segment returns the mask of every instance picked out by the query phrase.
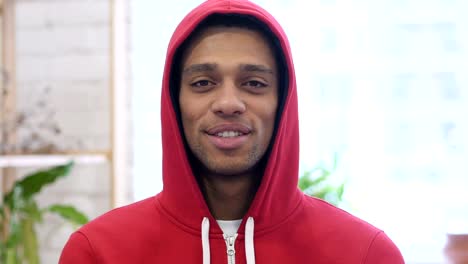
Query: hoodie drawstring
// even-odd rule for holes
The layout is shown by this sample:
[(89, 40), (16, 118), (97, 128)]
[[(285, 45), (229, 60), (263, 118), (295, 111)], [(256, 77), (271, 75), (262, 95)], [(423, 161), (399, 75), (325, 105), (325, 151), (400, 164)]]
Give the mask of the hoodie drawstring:
[(252, 217), (248, 217), (245, 229), (245, 248), (247, 264), (255, 264), (255, 258), (254, 243), (253, 239), (254, 235), (254, 220)]
[(210, 264), (210, 254), (209, 235), (209, 230), (210, 226), (209, 219), (206, 217), (204, 217), (202, 223), (202, 235), (201, 233), (202, 239), (203, 259), (203, 264)]
[[(255, 264), (255, 259), (254, 242), (253, 240), (254, 236), (254, 220), (252, 217), (248, 217), (245, 229), (245, 241), (246, 263), (249, 264)], [(202, 221), (201, 236), (202, 240), (203, 260), (203, 264), (210, 264), (210, 253), (209, 236), (209, 232), (210, 226), (208, 217), (204, 217)]]

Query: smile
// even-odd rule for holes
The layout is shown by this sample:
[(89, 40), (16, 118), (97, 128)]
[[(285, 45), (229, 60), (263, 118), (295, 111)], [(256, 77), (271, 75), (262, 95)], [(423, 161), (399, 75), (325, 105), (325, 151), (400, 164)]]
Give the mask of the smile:
[(224, 132), (220, 132), (216, 133), (216, 136), (219, 137), (226, 138), (230, 138), (242, 136), (244, 135), (244, 133), (237, 131), (222, 131)]
[(221, 150), (232, 150), (240, 148), (245, 144), (246, 144), (252, 131), (250, 127), (240, 124), (220, 124), (222, 125), (217, 125), (205, 131), (207, 135), (210, 142), (217, 148)]

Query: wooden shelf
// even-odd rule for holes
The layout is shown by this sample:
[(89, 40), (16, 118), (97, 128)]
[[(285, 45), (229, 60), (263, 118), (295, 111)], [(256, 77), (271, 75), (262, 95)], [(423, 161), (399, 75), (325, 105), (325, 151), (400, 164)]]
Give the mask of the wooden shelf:
[(105, 154), (75, 154), (71, 155), (16, 155), (0, 156), (0, 168), (13, 167), (13, 168), (28, 167), (37, 167), (54, 166), (64, 164), (70, 161), (74, 161), (76, 165), (77, 164), (101, 164), (109, 161), (109, 157)]

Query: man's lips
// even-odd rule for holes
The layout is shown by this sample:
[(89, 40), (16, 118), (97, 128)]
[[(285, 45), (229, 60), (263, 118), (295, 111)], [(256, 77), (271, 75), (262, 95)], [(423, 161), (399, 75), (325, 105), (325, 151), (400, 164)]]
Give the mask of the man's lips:
[(221, 125), (217, 125), (207, 130), (206, 129), (206, 133), (210, 142), (217, 148), (221, 150), (234, 150), (239, 148), (243, 146), (247, 141), (252, 130), (249, 127), (242, 124), (223, 124)]
[(220, 133), (231, 131), (236, 132), (238, 132), (245, 135), (251, 133), (252, 130), (248, 126), (241, 124), (222, 124), (211, 127), (205, 131), (208, 135), (210, 135), (215, 136)]

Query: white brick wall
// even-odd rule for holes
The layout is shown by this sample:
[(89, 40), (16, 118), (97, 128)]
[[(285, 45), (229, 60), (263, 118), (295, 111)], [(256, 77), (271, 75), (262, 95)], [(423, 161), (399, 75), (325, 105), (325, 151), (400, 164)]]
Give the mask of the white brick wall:
[(107, 24), (109, 20), (109, 0), (17, 0), (17, 25), (21, 28), (52, 27), (71, 26), (93, 25), (101, 23)]
[(109, 34), (107, 21), (99, 23), (79, 26), (77, 25), (49, 27), (45, 26), (41, 27), (27, 27), (17, 34), (18, 49), (22, 51), (22, 55), (53, 56), (59, 54), (92, 54), (101, 53), (109, 48)]
[[(110, 67), (110, 7), (109, 0), (17, 0), (16, 11), (17, 61), (17, 109), (29, 108), (37, 99), (45, 87), (50, 87), (50, 93), (48, 97), (48, 105), (56, 110), (55, 117), (63, 131), (65, 141), (73, 142), (78, 140), (84, 143), (83, 150), (94, 151), (107, 150), (110, 146), (110, 123), (112, 100), (109, 93)], [(98, 165), (76, 165), (70, 176), (47, 188), (38, 196), (41, 207), (56, 203), (70, 203), (81, 209), (93, 218), (109, 210), (111, 206), (110, 164), (100, 164)], [(58, 217), (49, 215), (38, 228), (40, 243), (42, 264), (57, 263), (64, 244), (73, 230), (69, 225), (64, 225)], [(33, 168), (18, 170), (18, 175), (24, 175)], [(123, 107), (130, 111), (130, 97)], [(127, 197), (132, 197), (131, 186), (128, 186)], [(130, 167), (132, 161), (129, 153), (128, 163)], [(127, 73), (128, 85), (132, 76)], [(130, 23), (130, 17), (125, 17), (126, 23)], [(131, 179), (130, 169), (126, 175)], [(127, 127), (131, 130), (131, 121)]]
[[(101, 52), (93, 54), (67, 53), (52, 55), (21, 55), (22, 50), (18, 50), (17, 64), (18, 62), (17, 77), (19, 81), (34, 81), (55, 80), (59, 81), (70, 80), (101, 80), (109, 78), (109, 56), (105, 50)], [(29, 42), (32, 46), (35, 42)]]
[[(57, 81), (25, 82), (20, 83), (19, 86), (23, 88), (18, 93), (18, 98), (24, 98), (33, 95), (34, 98), (38, 97), (44, 87), (49, 87), (54, 88), (49, 95), (50, 102), (56, 108), (66, 112), (81, 111), (108, 111), (110, 104), (108, 96), (109, 91), (106, 89), (102, 89), (96, 90), (96, 87), (108, 87), (108, 80), (102, 80), (100, 81)], [(18, 103), (18, 107), (23, 108), (27, 107), (29, 102), (26, 100), (20, 100)], [(80, 98), (80, 100), (71, 100), (70, 99)], [(62, 100), (67, 97), (69, 100)]]

